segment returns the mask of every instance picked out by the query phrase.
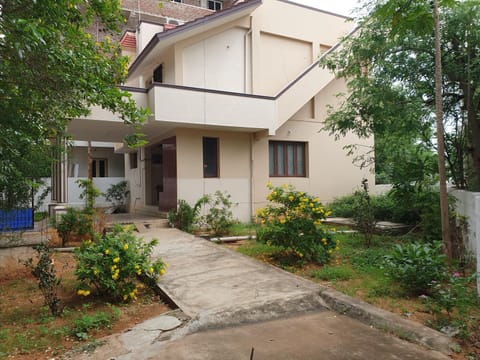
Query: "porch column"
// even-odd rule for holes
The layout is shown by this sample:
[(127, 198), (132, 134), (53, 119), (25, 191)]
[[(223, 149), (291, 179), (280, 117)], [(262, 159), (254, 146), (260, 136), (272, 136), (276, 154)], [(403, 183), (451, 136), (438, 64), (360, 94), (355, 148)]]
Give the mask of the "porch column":
[(52, 156), (53, 160), (52, 162), (51, 185), (51, 194), (52, 206), (49, 210), (51, 216), (56, 214), (55, 208), (68, 203), (68, 171), (67, 148), (65, 138), (56, 137), (58, 138), (52, 139)]

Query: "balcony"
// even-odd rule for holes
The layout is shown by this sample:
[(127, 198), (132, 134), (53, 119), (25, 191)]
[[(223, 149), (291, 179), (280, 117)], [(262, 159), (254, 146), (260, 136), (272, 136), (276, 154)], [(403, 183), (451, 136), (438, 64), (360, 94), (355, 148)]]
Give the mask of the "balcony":
[(275, 98), (228, 92), (154, 83), (148, 92), (148, 105), (155, 121), (180, 124), (226, 127), (255, 131), (263, 129), (274, 131), (277, 120)]

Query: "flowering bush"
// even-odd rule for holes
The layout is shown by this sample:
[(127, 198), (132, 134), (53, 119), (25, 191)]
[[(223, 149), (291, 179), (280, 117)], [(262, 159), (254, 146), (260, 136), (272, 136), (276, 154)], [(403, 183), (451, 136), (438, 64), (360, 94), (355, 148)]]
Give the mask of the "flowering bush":
[(75, 257), (77, 261), (77, 267), (75, 273), (80, 283), (76, 294), (83, 296), (89, 296), (94, 289), (101, 295), (106, 297), (113, 302), (127, 301), (135, 300), (139, 285), (135, 280), (144, 276), (155, 281), (165, 273), (166, 264), (159, 259), (153, 262), (149, 259), (153, 248), (157, 244), (157, 240), (146, 242), (136, 238), (133, 234), (131, 229), (125, 229), (120, 226), (116, 226), (113, 231), (101, 237), (97, 235), (95, 241), (87, 240), (75, 251)]
[(257, 233), (257, 239), (261, 242), (278, 246), (291, 250), (300, 258), (306, 261), (315, 261), (321, 263), (327, 263), (330, 259), (333, 252), (339, 249), (337, 241), (333, 240), (332, 235), (321, 226), (323, 220), (330, 214), (319, 201), (319, 199), (301, 191), (297, 191), (291, 186), (274, 187), (269, 183), (267, 186), (271, 191), (267, 198), (270, 202), (269, 206), (258, 210), (257, 217), (261, 225)]

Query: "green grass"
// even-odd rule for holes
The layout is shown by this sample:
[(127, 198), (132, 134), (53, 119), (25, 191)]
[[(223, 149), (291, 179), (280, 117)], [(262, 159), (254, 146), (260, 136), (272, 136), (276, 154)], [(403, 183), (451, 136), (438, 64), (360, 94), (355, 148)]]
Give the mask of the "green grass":
[(326, 281), (345, 281), (350, 279), (355, 276), (354, 272), (350, 267), (346, 266), (324, 266), (320, 269), (311, 270), (310, 275), (313, 279), (314, 278)]
[(261, 259), (263, 259), (266, 257), (272, 257), (281, 253), (284, 249), (280, 247), (276, 246), (269, 245), (258, 242), (254, 240), (250, 240), (245, 244), (238, 247), (237, 251), (245, 255)]
[(228, 236), (246, 236), (255, 235), (258, 225), (251, 223), (247, 223), (237, 222), (239, 223), (235, 223), (230, 227), (228, 232)]

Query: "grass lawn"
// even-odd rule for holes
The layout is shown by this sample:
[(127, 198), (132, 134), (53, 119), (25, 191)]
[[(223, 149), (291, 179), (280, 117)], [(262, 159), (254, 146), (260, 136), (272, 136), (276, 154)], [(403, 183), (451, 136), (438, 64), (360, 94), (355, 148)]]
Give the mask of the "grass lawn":
[(101, 344), (101, 337), (130, 328), (138, 323), (169, 310), (167, 306), (155, 295), (149, 289), (144, 288), (137, 301), (124, 305), (112, 305), (107, 303), (100, 298), (90, 297), (86, 298), (78, 296), (75, 292), (76, 280), (73, 272), (76, 265), (72, 253), (55, 253), (53, 257), (57, 273), (62, 279), (58, 294), (64, 308), (62, 316), (58, 317), (51, 316), (38, 287), (36, 279), (24, 268), (20, 267), (4, 273), (0, 275), (0, 359), (20, 359), (24, 360), (43, 359), (52, 359), (73, 348), (90, 349)]
[[(311, 263), (302, 263), (288, 251), (280, 247), (270, 246), (250, 240), (228, 246), (241, 253), (282, 268), (298, 275), (331, 287), (353, 297), (359, 298), (378, 307), (385, 309), (439, 330), (447, 326), (458, 328), (459, 332), (456, 336), (463, 349), (462, 353), (455, 355), (457, 359), (480, 359), (480, 305), (478, 301), (470, 301), (462, 304), (463, 315), (456, 309), (450, 314), (436, 311), (431, 305), (417, 296), (408, 295), (397, 282), (387, 276), (384, 266), (384, 256), (390, 253), (394, 245), (411, 242), (416, 238), (404, 236), (374, 236), (372, 244), (368, 249), (365, 245), (363, 236), (359, 234), (345, 233), (337, 233), (334, 238), (340, 240), (340, 249), (329, 264), (324, 266)], [(473, 289), (475, 285), (473, 281), (470, 285)]]

